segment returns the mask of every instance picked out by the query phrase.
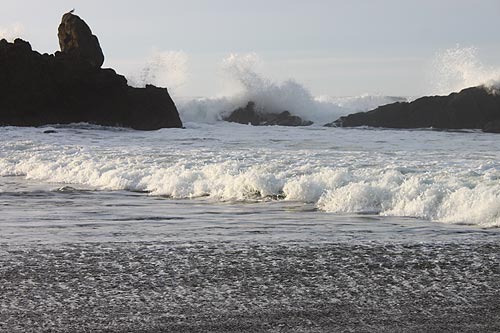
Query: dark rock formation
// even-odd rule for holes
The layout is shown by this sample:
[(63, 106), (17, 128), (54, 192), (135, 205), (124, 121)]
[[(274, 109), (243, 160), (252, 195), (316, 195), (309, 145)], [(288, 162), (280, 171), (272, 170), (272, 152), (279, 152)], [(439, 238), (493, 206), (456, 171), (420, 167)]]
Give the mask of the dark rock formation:
[(353, 114), (343, 117), (325, 126), (351, 127), (364, 126), (395, 128), (425, 128), (448, 129), (482, 129), (488, 132), (500, 132), (500, 96), (484, 87), (473, 87), (462, 90), (458, 93), (453, 93), (447, 96), (437, 96), (423, 97), (411, 102), (399, 102), (382, 106), (372, 111)]
[(28, 42), (18, 39), (11, 43), (0, 39), (0, 125), (25, 126), (39, 126), (49, 124), (63, 124), (83, 122), (107, 126), (120, 126), (143, 130), (150, 130), (168, 127), (183, 127), (178, 112), (166, 89), (154, 87), (149, 85), (144, 88), (128, 87), (125, 77), (116, 74), (114, 70), (100, 68), (104, 58), (96, 37), (92, 35), (90, 29), (80, 18), (69, 13), (64, 15), (59, 32), (62, 51), (53, 55), (41, 54), (33, 50)]
[(246, 107), (239, 108), (233, 111), (229, 116), (224, 118), (225, 121), (231, 122), (235, 122), (243, 124), (260, 125), (263, 121), (261, 116), (255, 109), (255, 103), (250, 101)]
[(280, 113), (266, 113), (257, 111), (255, 107), (255, 103), (250, 101), (246, 107), (236, 109), (227, 117), (223, 120), (230, 122), (235, 122), (243, 124), (250, 124), (256, 126), (276, 125), (285, 126), (307, 126), (313, 123), (310, 121), (306, 121), (297, 116), (291, 115), (289, 111), (284, 111)]

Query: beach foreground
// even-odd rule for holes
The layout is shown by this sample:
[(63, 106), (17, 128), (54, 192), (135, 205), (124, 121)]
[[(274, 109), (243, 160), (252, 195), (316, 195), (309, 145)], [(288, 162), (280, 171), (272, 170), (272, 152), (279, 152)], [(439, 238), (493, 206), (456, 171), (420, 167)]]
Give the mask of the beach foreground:
[(492, 243), (448, 244), (362, 244), (331, 243), (311, 245), (296, 243), (231, 243), (201, 242), (188, 244), (176, 243), (145, 242), (141, 243), (91, 243), (35, 246), (31, 247), (1, 246), (0, 280), (0, 330), (7, 332), (72, 331), (134, 331), (138, 332), (157, 331), (213, 331), (220, 332), (253, 331), (321, 332), (330, 331), (500, 331), (500, 291), (497, 284), (500, 279), (500, 245)]

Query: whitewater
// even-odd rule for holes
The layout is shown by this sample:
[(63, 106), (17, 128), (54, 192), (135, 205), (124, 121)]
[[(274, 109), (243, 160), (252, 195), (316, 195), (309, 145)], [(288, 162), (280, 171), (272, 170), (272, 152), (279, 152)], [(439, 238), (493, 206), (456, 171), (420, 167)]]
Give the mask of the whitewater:
[(14, 190), (4, 182), (15, 177), (21, 182), (36, 181), (47, 185), (50, 192), (65, 187), (95, 191), (124, 191), (141, 192), (144, 196), (186, 200), (199, 199), (216, 204), (232, 202), (256, 202), (264, 206), (276, 201), (288, 201), (309, 205), (334, 219), (341, 214), (369, 214), (383, 216), (407, 217), (444, 223), (469, 224), (484, 227), (500, 227), (500, 148), (495, 135), (472, 131), (462, 132), (325, 128), (320, 126), (300, 128), (272, 127), (258, 127), (220, 122), (215, 124), (186, 123), (186, 129), (168, 129), (152, 132), (140, 132), (124, 129), (101, 128), (91, 126), (47, 127), (57, 132), (49, 134), (43, 133), (48, 128), (17, 128), (9, 127), (1, 129), (0, 174), (3, 180), (0, 190), (3, 198)]

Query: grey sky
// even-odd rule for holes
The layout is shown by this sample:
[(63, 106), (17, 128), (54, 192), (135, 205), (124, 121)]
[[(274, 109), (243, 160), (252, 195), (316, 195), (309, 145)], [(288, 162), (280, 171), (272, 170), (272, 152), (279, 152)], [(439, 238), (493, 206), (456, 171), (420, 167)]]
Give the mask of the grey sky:
[(99, 38), (107, 59), (105, 65), (126, 72), (137, 70), (152, 51), (182, 51), (187, 57), (187, 77), (181, 86), (175, 88), (180, 95), (210, 95), (221, 93), (220, 62), (230, 53), (256, 53), (262, 60), (258, 70), (273, 80), (295, 79), (306, 86), (315, 95), (327, 94), (335, 96), (374, 93), (397, 95), (417, 95), (430, 92), (430, 76), (435, 69), (430, 65), (437, 52), (460, 45), (466, 47), (475, 46), (486, 68), (500, 67), (500, 0), (455, 0), (385, 1), (263, 0), (242, 1), (216, 0), (127, 1), (37, 1), (1, 0), (0, 31), (14, 31), (16, 24), (22, 26), (22, 36), (30, 41), (36, 50), (53, 53), (58, 47), (56, 33), (61, 14), (75, 7), (77, 14), (84, 18)]

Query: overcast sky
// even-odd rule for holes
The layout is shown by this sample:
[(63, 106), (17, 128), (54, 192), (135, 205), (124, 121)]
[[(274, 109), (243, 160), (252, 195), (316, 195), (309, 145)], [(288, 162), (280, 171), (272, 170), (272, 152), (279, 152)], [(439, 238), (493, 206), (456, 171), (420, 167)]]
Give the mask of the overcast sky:
[[(500, 0), (425, 0), (415, 1), (391, 0), (341, 1), (329, 0), (255, 0), (249, 1), (225, 0), (116, 1), (72, 0), (38, 1), (0, 0), (0, 34), (9, 37), (19, 35), (29, 40), (36, 50), (51, 53), (58, 49), (57, 30), (61, 15), (73, 8), (90, 26), (99, 39), (106, 57), (105, 66), (112, 67), (127, 75), (139, 71), (153, 52), (170, 55), (170, 70), (176, 72), (168, 78), (177, 95), (196, 96), (221, 94), (224, 87), (221, 65), (224, 58), (233, 53), (243, 55), (251, 53), (259, 59), (256, 70), (273, 80), (279, 81), (292, 78), (303, 84), (315, 95), (341, 96), (374, 93), (393, 95), (417, 95), (432, 92), (433, 78), (438, 70), (435, 63), (437, 54), (448, 49), (474, 47), (478, 52), (474, 61), (481, 62), (483, 71), (492, 72), (500, 66)], [(470, 66), (481, 66), (476, 62)], [(464, 54), (455, 52), (458, 57)]]

